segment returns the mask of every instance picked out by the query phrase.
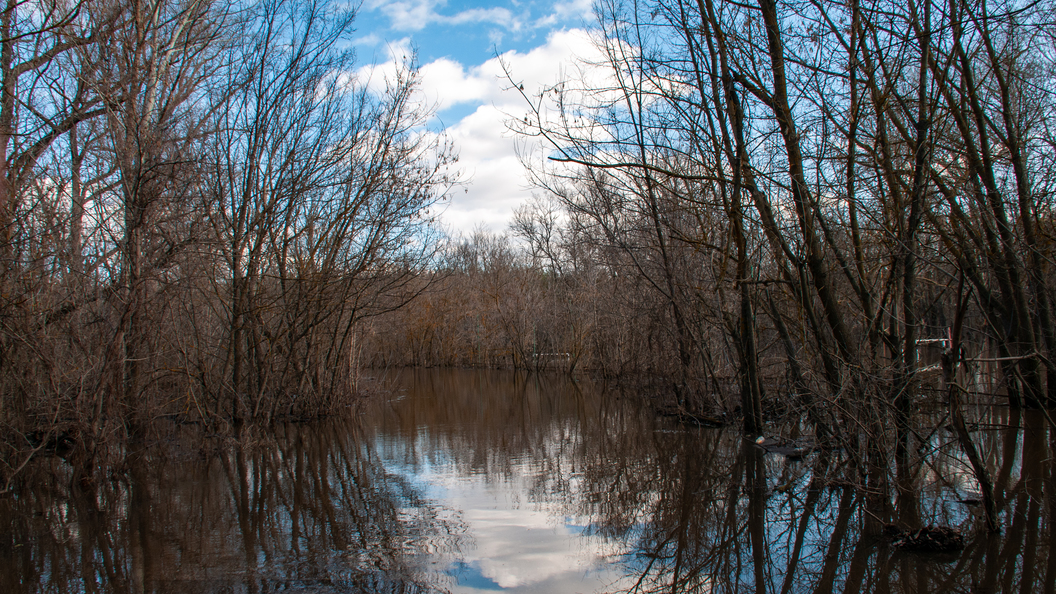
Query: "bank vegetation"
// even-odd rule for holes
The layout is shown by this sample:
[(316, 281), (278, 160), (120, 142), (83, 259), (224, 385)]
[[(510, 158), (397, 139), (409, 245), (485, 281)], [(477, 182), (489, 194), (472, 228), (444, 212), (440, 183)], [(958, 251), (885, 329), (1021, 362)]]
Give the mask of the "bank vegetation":
[(1054, 35), (1052, 3), (988, 2), (765, 0), (747, 3), (665, 0), (630, 3), (608, 0), (597, 4), (596, 42), (603, 59), (545, 89), (526, 89), (513, 71), (508, 72), (508, 90), (523, 95), (525, 112), (511, 116), (511, 128), (544, 149), (524, 154), (541, 198), (520, 210), (507, 238), (477, 234), (454, 246), (443, 287), (383, 327), (402, 331), (403, 341), (380, 340), (371, 353), (385, 361), (419, 364), (474, 364), (589, 369), (609, 375), (643, 374), (674, 396), (680, 415), (709, 419), (733, 413), (750, 435), (760, 434), (769, 420), (792, 411), (820, 447), (844, 447), (854, 479), (871, 498), (912, 497), (911, 486), (932, 436), (949, 428), (978, 484), (991, 529), (996, 529), (991, 483), (966, 414), (970, 403), (1045, 410), (1056, 407), (1056, 332), (1053, 315), (1054, 216)]
[(347, 405), (357, 394), (358, 368), (353, 330), (361, 320), (406, 303), (420, 289), (411, 281), (431, 265), (438, 248), (430, 209), (443, 199), (454, 178), (454, 154), (443, 137), (420, 131), (431, 114), (417, 95), (417, 69), (411, 59), (386, 77), (358, 77), (349, 44), (354, 14), (336, 3), (271, 0), (247, 3), (182, 0), (73, 2), (10, 0), (0, 14), (0, 410), (0, 474), (6, 483), (38, 452), (60, 452), (79, 468), (89, 469), (114, 448), (161, 418), (188, 420), (222, 430), (250, 420), (317, 417)]
[(0, 19), (0, 330), (0, 426), (6, 480), (42, 448), (67, 448), (81, 465), (98, 458), (100, 448), (163, 416), (226, 428), (246, 421), (322, 415), (354, 400), (362, 368), (400, 365), (506, 367), (587, 372), (649, 384), (686, 418), (739, 423), (752, 436), (776, 419), (796, 418), (819, 447), (845, 451), (847, 472), (869, 497), (910, 496), (924, 444), (948, 425), (981, 489), (992, 529), (996, 512), (982, 455), (973, 440), (968, 403), (1051, 410), (1056, 404), (1056, 324), (1052, 305), (1056, 228), (1053, 207), (1056, 30), (1051, 2), (802, 0), (598, 2), (595, 35), (603, 59), (545, 89), (527, 89), (508, 71), (508, 91), (522, 94), (525, 108), (509, 125), (527, 141), (524, 159), (538, 186), (538, 198), (518, 211), (509, 231), (441, 240), (431, 217), (455, 178), (452, 146), (421, 128), (431, 114), (419, 106), (413, 63), (376, 85), (356, 78), (345, 42), (353, 17), (325, 4), (266, 1), (248, 5), (172, 0), (138, 3), (10, 0)]

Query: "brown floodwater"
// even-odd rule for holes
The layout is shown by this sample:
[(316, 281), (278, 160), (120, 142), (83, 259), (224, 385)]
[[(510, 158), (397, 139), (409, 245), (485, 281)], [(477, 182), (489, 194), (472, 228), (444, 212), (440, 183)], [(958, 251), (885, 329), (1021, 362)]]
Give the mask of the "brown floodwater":
[[(767, 451), (732, 429), (685, 427), (612, 390), (558, 375), (456, 370), (413, 370), (390, 377), (394, 396), (375, 399), (342, 418), (244, 431), (240, 438), (203, 438), (193, 426), (162, 427), (129, 447), (123, 462), (98, 471), (96, 481), (79, 481), (63, 459), (43, 456), (23, 471), (24, 487), (0, 502), (0, 592), (548, 592), (737, 592), (772, 593), (1055, 592), (1056, 495), (1052, 470), (1056, 436), (1042, 416), (1001, 409), (976, 410), (976, 439), (991, 470), (1000, 510), (1001, 535), (988, 536), (976, 503), (975, 480), (948, 430), (920, 430), (912, 492), (886, 498), (882, 506), (850, 485), (846, 453)], [(912, 524), (950, 526), (964, 535), (964, 550), (942, 553), (906, 552), (890, 538), (867, 535), (867, 527), (896, 517)], [(773, 431), (794, 435), (795, 426)]]

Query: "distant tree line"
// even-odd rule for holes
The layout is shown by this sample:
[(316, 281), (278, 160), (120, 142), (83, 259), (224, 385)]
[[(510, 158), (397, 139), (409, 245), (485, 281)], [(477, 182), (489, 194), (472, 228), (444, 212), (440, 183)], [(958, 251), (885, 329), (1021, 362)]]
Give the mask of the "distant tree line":
[(454, 155), (442, 136), (419, 133), (430, 114), (420, 106), (413, 61), (382, 80), (357, 79), (349, 42), (354, 13), (334, 2), (151, 0), (141, 2), (50, 0), (9, 0), (0, 13), (0, 444), (0, 480), (9, 480), (39, 449), (67, 449), (74, 464), (88, 466), (105, 450), (161, 416), (175, 416), (223, 428), (253, 419), (316, 416), (347, 403), (356, 394), (357, 364), (353, 330), (359, 321), (407, 302), (419, 288), (410, 281), (431, 264), (438, 248), (430, 208), (443, 198), (451, 182)]

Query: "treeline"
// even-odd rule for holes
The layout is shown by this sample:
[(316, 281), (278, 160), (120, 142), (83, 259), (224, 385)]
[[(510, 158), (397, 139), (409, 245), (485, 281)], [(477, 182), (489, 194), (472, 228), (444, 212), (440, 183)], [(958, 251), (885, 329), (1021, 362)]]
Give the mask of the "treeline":
[[(406, 320), (409, 359), (425, 361), (434, 347), (428, 319), (450, 319), (449, 335), (507, 337), (511, 364), (532, 366), (538, 352), (568, 352), (579, 365), (619, 370), (624, 352), (638, 369), (664, 371), (683, 405), (705, 407), (723, 392), (709, 388), (732, 378), (746, 431), (759, 432), (772, 402), (792, 403), (803, 412), (819, 442), (846, 446), (869, 494), (883, 497), (890, 474), (906, 497), (916, 451), (939, 422), (952, 426), (986, 496), (988, 479), (962, 414), (962, 401), (983, 391), (1000, 396), (989, 401), (1036, 409), (1056, 406), (1056, 327), (1053, 314), (1055, 136), (1052, 129), (1055, 40), (1051, 3), (970, 0), (730, 2), (663, 0), (631, 3), (599, 2), (597, 43), (604, 60), (535, 93), (509, 72), (509, 88), (524, 94), (526, 113), (511, 120), (514, 129), (548, 148), (525, 160), (557, 207), (536, 209), (519, 218), (514, 230), (530, 244), (531, 266), (456, 271), (453, 292), (476, 282), (474, 301), (486, 314), (433, 297), (419, 320)], [(501, 352), (483, 339), (465, 358), (483, 361)], [(941, 414), (926, 423), (915, 413), (936, 406)], [(569, 247), (554, 254), (557, 236)]]
[[(722, 272), (713, 270), (706, 254), (694, 249), (676, 249), (680, 270), (679, 287), (693, 298), (685, 305), (691, 325), (695, 355), (687, 365), (679, 356), (679, 332), (670, 301), (623, 250), (588, 236), (558, 198), (537, 198), (517, 210), (510, 228), (502, 234), (481, 230), (449, 240), (436, 268), (418, 279), (421, 292), (408, 306), (372, 318), (360, 325), (358, 358), (367, 367), (464, 367), (560, 371), (601, 376), (644, 388), (664, 400), (673, 395), (686, 413), (702, 415), (710, 420), (736, 419), (741, 411), (741, 371), (731, 337), (736, 319)], [(764, 404), (763, 417), (773, 418), (800, 415), (819, 393), (794, 383), (795, 375), (789, 373), (788, 349), (805, 353), (807, 337), (766, 323), (774, 309), (762, 312), (756, 325), (759, 354), (758, 372)], [(925, 384), (932, 389), (941, 383), (940, 363), (952, 311), (936, 301), (926, 309), (921, 346)], [(974, 392), (995, 396), (1003, 389), (997, 368), (991, 361), (975, 362), (970, 385)], [(777, 307), (779, 291), (765, 282), (757, 283), (766, 307)], [(986, 336), (975, 336), (977, 349), (988, 349)]]
[[(699, 370), (683, 370), (677, 357), (678, 339), (669, 310), (647, 281), (626, 265), (618, 251), (597, 249), (564, 222), (560, 206), (555, 200), (537, 199), (519, 209), (508, 232), (494, 233), (482, 230), (449, 241), (437, 270), (419, 280), (424, 291), (407, 307), (371, 319), (362, 326), (361, 362), (372, 367), (424, 366), (429, 367), (474, 367), (583, 372), (613, 378), (634, 379), (664, 389), (677, 388), (694, 400), (695, 410), (716, 413), (737, 407), (736, 366), (722, 346), (722, 317), (701, 317), (702, 355), (708, 358)], [(768, 385), (779, 390), (784, 378), (783, 368), (776, 359), (768, 366)], [(680, 376), (686, 385), (676, 383)]]
[(431, 264), (437, 249), (429, 207), (442, 200), (451, 181), (452, 152), (442, 137), (420, 131), (430, 114), (419, 106), (415, 66), (409, 62), (385, 80), (358, 79), (349, 47), (354, 15), (339, 3), (269, 1), (234, 3), (191, 0), (115, 1), (11, 0), (0, 13), (0, 428), (0, 479), (9, 479), (38, 449), (72, 449), (70, 459), (87, 465), (109, 444), (166, 414), (222, 427), (246, 420), (320, 415), (348, 402), (357, 393), (353, 330), (359, 320), (405, 303), (418, 289), (408, 283)]

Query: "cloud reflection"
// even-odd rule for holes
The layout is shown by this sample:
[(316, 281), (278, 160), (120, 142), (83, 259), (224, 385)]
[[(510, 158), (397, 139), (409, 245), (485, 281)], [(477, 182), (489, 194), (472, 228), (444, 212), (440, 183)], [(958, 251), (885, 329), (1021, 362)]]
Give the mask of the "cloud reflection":
[[(531, 460), (525, 459), (508, 466), (504, 476), (487, 473), (466, 473), (452, 460), (431, 459), (420, 464), (406, 464), (407, 458), (399, 456), (392, 460), (395, 472), (404, 474), (440, 507), (456, 510), (470, 539), (461, 551), (462, 557), (451, 563), (451, 574), (458, 582), (451, 592), (462, 593), (495, 590), (515, 592), (546, 592), (601, 591), (612, 585), (620, 577), (611, 560), (623, 552), (612, 542), (592, 535), (584, 528), (589, 519), (565, 515), (568, 510), (557, 499), (537, 500), (532, 494), (546, 470)], [(427, 451), (419, 445), (406, 444), (404, 453)], [(390, 441), (386, 448), (391, 454), (399, 444)]]

